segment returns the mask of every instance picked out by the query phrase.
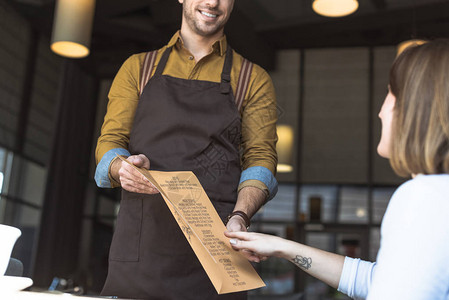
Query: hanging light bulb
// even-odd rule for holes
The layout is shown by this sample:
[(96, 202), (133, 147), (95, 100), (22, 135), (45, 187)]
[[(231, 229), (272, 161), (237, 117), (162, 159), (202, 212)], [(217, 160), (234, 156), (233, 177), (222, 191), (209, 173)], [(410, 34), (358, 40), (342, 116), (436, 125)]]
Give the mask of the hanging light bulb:
[(399, 56), (403, 51), (409, 47), (421, 45), (427, 42), (425, 40), (415, 39), (410, 39), (412, 40), (407, 40), (400, 43), (397, 47), (397, 56)]
[(328, 17), (340, 17), (348, 15), (353, 13), (357, 10), (359, 5), (357, 0), (314, 0), (312, 7), (314, 11), (318, 14)]
[(51, 46), (52, 51), (59, 55), (71, 58), (82, 58), (88, 56), (90, 52), (90, 47), (92, 27), (95, 7), (95, 0), (57, 0), (54, 19)]
[(277, 152), (278, 156), (278, 160), (277, 171), (280, 173), (285, 173), (293, 171), (292, 160), (293, 138), (293, 130), (291, 126), (287, 125), (278, 125), (277, 128), (278, 141), (276, 147)]

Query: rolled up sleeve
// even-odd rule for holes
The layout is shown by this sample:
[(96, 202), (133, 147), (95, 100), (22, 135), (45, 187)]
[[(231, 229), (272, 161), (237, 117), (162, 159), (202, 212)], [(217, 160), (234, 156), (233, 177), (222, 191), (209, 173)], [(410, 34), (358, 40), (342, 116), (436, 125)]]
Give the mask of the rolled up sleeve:
[(96, 154), (95, 152), (97, 167), (95, 177), (98, 187), (112, 187), (109, 174), (109, 166), (116, 154), (129, 155), (128, 149), (130, 133), (139, 97), (139, 82), (141, 59), (140, 55), (133, 55), (125, 61), (115, 77), (108, 95), (109, 100), (107, 110), (101, 130), (101, 134), (97, 141)]
[(272, 199), (276, 194), (278, 185), (275, 176), (277, 161), (276, 145), (277, 139), (276, 129), (277, 115), (277, 108), (274, 87), (270, 77), (263, 69), (255, 64), (252, 76), (255, 78), (251, 80), (247, 96), (243, 104), (242, 115), (242, 164), (243, 170), (239, 186), (239, 190), (248, 185), (259, 187), (268, 193), (268, 200)]

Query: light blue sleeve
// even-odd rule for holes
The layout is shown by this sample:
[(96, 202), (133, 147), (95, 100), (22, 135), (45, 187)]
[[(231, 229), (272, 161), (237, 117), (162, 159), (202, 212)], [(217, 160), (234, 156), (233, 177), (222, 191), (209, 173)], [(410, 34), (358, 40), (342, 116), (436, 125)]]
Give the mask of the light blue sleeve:
[(116, 148), (110, 150), (104, 154), (102, 158), (96, 167), (95, 176), (94, 176), (97, 186), (103, 188), (111, 188), (112, 186), (108, 176), (109, 170), (109, 166), (111, 162), (116, 156), (117, 154), (119, 155), (130, 156), (130, 154), (128, 150), (121, 148)]
[(269, 193), (267, 200), (271, 200), (276, 194), (278, 190), (278, 183), (276, 179), (270, 170), (264, 167), (260, 166), (253, 166), (255, 167), (250, 167), (242, 172), (239, 184), (243, 183), (244, 181), (251, 180), (257, 180), (263, 182), (267, 186)]
[(338, 292), (339, 291), (343, 293), (356, 300), (366, 299), (369, 290), (371, 285), (375, 270), (376, 263), (364, 261), (359, 259), (349, 258), (351, 257), (345, 257), (344, 265), (343, 268), (338, 288)]

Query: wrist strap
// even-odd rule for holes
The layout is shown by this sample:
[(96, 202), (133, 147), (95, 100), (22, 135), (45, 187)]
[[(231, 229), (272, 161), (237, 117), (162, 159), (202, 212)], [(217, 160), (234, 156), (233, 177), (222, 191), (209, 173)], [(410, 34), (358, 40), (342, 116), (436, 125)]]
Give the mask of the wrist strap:
[(242, 217), (245, 223), (247, 229), (249, 228), (251, 223), (250, 220), (250, 219), (247, 214), (242, 211), (235, 211), (228, 215), (228, 217), (226, 219), (225, 226), (233, 216), (238, 216)]

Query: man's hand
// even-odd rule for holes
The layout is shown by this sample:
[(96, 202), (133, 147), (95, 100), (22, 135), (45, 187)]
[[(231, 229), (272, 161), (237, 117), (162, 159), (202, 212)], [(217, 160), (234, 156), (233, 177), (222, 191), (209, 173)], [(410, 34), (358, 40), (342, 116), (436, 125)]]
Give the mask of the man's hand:
[(229, 219), (229, 220), (226, 226), (228, 231), (233, 232), (247, 231), (245, 221), (241, 216), (235, 215)]
[[(237, 215), (233, 215), (229, 220), (226, 226), (229, 233), (230, 232), (247, 232), (246, 224), (244, 219), (240, 216)], [(263, 261), (267, 259), (267, 256), (259, 255), (247, 249), (246, 249), (234, 247), (233, 246), (234, 250), (240, 250), (243, 255), (249, 260), (254, 262), (258, 262)]]
[[(118, 178), (121, 185), (124, 189), (131, 192), (149, 194), (154, 194), (159, 193), (157, 189), (141, 174), (130, 165), (118, 159), (113, 163), (118, 165), (115, 168), (119, 167), (118, 172)], [(142, 168), (149, 169), (150, 165), (149, 159), (143, 154), (133, 155), (128, 157), (127, 160), (134, 165)]]

